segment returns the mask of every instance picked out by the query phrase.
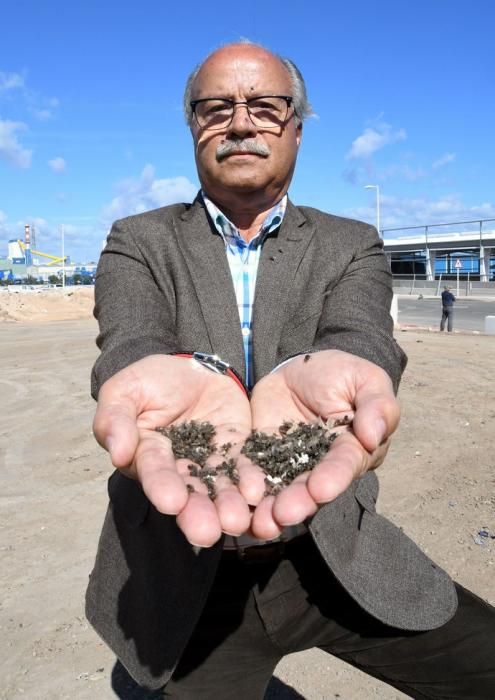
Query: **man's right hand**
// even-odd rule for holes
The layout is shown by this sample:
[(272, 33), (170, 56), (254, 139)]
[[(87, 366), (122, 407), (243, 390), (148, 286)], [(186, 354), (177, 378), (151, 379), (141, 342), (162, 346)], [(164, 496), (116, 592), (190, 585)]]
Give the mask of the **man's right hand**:
[(117, 373), (103, 384), (100, 390), (93, 428), (96, 439), (110, 454), (113, 465), (127, 476), (139, 480), (148, 499), (161, 513), (175, 515), (179, 527), (191, 543), (202, 547), (214, 545), (223, 532), (239, 536), (249, 528), (251, 516), (248, 505), (237, 488), (227, 477), (218, 477), (216, 481), (217, 496), (214, 501), (210, 499), (203, 484), (196, 480), (194, 492), (189, 493), (186, 483), (193, 483), (187, 466), (192, 460), (174, 458), (170, 440), (154, 429), (192, 421), (208, 421), (216, 428), (216, 444), (233, 443), (230, 455), (235, 458), (251, 429), (251, 414), (249, 400), (232, 378), (212, 372), (192, 359), (170, 355), (153, 355), (138, 361)]

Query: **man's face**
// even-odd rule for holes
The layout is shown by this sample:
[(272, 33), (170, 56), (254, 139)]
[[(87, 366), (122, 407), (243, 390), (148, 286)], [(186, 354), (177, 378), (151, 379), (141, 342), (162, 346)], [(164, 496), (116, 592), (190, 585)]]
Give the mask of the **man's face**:
[[(206, 193), (217, 203), (228, 205), (245, 198), (254, 204), (271, 206), (285, 194), (291, 181), (301, 137), (301, 127), (296, 126), (291, 106), (284, 124), (273, 128), (256, 127), (251, 121), (245, 105), (236, 105), (233, 120), (230, 125), (219, 130), (210, 130), (199, 127), (194, 119), (191, 129), (195, 146), (195, 155), (199, 178)], [(290, 77), (284, 65), (270, 53), (257, 47), (241, 45), (218, 50), (203, 65), (193, 84), (192, 99), (200, 99), (213, 97), (244, 101), (257, 96), (278, 95), (292, 96), (292, 86)], [(263, 154), (245, 153), (228, 149), (229, 154), (222, 157), (222, 145), (241, 142), (247, 139), (259, 145)]]

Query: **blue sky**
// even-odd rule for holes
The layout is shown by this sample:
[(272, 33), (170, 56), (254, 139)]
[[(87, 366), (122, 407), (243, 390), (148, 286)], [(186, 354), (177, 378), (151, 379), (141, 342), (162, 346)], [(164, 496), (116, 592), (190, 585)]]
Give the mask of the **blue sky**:
[(20, 0), (2, 5), (0, 55), (0, 255), (6, 255), (8, 239), (22, 236), (25, 223), (35, 224), (37, 250), (59, 254), (61, 224), (65, 228), (65, 249), (74, 262), (96, 260), (113, 219), (177, 201), (190, 201), (198, 187), (190, 136), (183, 119), (181, 105), (183, 86), (189, 71), (218, 45), (246, 37), (293, 59), (302, 71), (316, 116), (305, 123), (303, 143), (290, 193), (294, 202), (375, 223), (375, 191), (363, 189), (366, 184), (380, 185), (382, 228), (495, 217), (495, 168), (494, 149), (495, 113), (493, 28), (495, 24), (495, 4), (490, 0), (376, 0), (341, 3), (256, 0), (241, 4), (222, 1), (171, 3), (165, 0), (60, 2), (56, 0)]

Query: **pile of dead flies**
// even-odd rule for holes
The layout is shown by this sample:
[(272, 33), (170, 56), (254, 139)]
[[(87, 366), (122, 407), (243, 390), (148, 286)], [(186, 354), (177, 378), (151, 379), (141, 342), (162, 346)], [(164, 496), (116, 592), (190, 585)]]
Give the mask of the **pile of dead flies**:
[[(259, 431), (253, 431), (240, 451), (260, 467), (265, 475), (266, 495), (274, 495), (294, 480), (299, 474), (312, 470), (322, 459), (339, 433), (335, 428), (352, 424), (350, 418), (346, 416), (341, 419), (325, 421), (321, 419), (316, 423), (292, 422), (286, 421), (279, 426), (279, 434), (270, 435)], [(170, 439), (175, 457), (192, 460), (188, 467), (191, 476), (199, 479), (206, 487), (211, 500), (216, 497), (215, 481), (218, 476), (225, 475), (236, 485), (239, 481), (239, 476), (234, 459), (226, 457), (232, 445), (227, 443), (218, 447), (214, 440), (216, 433), (214, 426), (208, 422), (191, 421), (185, 423), (164, 427), (159, 427), (155, 429)], [(207, 465), (208, 457), (216, 453), (227, 459), (214, 467)], [(194, 487), (188, 483), (188, 489), (194, 492)]]

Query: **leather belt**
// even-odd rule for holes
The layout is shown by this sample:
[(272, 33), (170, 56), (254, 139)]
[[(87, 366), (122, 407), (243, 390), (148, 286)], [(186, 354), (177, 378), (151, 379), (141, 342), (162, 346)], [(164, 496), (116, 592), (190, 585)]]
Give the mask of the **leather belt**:
[(302, 540), (308, 536), (307, 532), (289, 540), (278, 540), (261, 545), (257, 545), (232, 549), (224, 549), (222, 553), (222, 560), (231, 562), (235, 561), (247, 564), (261, 564), (269, 562), (277, 562), (287, 557), (289, 552), (295, 544), (299, 544)]
[(224, 550), (236, 550), (258, 546), (263, 546), (281, 541), (287, 542), (309, 531), (305, 523), (301, 523), (297, 525), (286, 526), (280, 536), (280, 537), (275, 540), (266, 541), (260, 540), (248, 535), (242, 535), (238, 537), (227, 535), (225, 534), (223, 546)]

